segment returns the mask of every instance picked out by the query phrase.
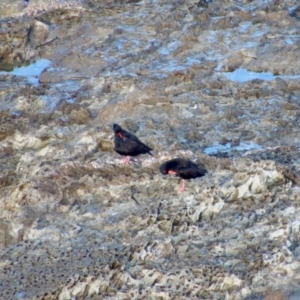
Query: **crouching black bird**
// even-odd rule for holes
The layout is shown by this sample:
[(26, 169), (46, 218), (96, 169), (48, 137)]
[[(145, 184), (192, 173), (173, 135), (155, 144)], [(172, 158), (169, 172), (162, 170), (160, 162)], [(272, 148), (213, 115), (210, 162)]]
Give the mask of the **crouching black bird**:
[(152, 149), (143, 143), (133, 134), (123, 129), (117, 124), (113, 124), (114, 136), (114, 149), (118, 154), (126, 156), (125, 160), (124, 160), (127, 164), (130, 160), (130, 156), (136, 156), (142, 154), (148, 154), (153, 155), (149, 152), (154, 149)]
[(180, 158), (176, 158), (163, 163), (160, 167), (160, 172), (164, 175), (168, 174), (177, 176), (181, 178), (182, 180), (182, 185), (179, 190), (179, 192), (183, 192), (185, 188), (185, 180), (204, 176), (207, 172), (207, 170), (198, 166), (194, 163), (188, 160)]

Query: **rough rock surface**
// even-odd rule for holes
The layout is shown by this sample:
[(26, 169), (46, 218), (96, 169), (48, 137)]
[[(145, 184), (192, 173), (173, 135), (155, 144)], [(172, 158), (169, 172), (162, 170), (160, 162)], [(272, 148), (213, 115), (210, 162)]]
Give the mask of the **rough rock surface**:
[[(299, 152), (300, 126), (300, 79), (300, 75), (299, 41), (300, 24), (296, 0), (276, 1), (182, 1), (176, 0), (51, 2), (32, 0), (27, 7), (19, 7), (17, 1), (2, 0), (0, 6), (0, 70), (0, 155), (2, 170), (0, 176), (0, 299), (212, 299), (225, 300), (298, 299), (300, 276), (300, 157)], [(131, 131), (154, 150), (153, 157), (142, 155), (127, 165), (122, 164), (119, 155), (113, 152), (113, 137), (112, 126), (114, 122)], [(161, 163), (175, 157), (185, 157), (205, 165), (209, 172), (207, 176), (187, 182), (186, 192), (178, 194), (178, 178), (164, 178), (158, 170)], [(5, 71), (37, 62), (42, 59), (51, 60), (51, 66), (43, 68), (36, 84), (26, 76), (18, 76)], [(231, 81), (226, 74), (239, 69), (273, 73), (273, 80), (255, 79), (247, 81)], [(207, 149), (221, 146), (227, 151), (212, 152)]]

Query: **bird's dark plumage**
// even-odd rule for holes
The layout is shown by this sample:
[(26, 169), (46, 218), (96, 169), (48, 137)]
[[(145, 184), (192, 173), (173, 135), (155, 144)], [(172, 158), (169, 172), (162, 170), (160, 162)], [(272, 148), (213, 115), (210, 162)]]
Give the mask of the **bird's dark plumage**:
[(201, 168), (191, 161), (179, 158), (175, 158), (162, 164), (160, 168), (160, 172), (163, 174), (169, 174), (169, 171), (171, 171), (171, 174), (176, 173), (175, 175), (182, 178), (183, 179), (190, 179), (204, 176), (207, 172), (207, 170), (203, 168)]
[(114, 134), (115, 134), (114, 139), (114, 150), (121, 155), (130, 156), (136, 156), (142, 154), (148, 154), (152, 155), (150, 152), (152, 149), (143, 143), (133, 134), (121, 128), (118, 124), (114, 124), (113, 126)]
[(175, 158), (164, 163), (160, 166), (160, 172), (165, 175), (169, 174), (177, 176), (183, 179), (183, 183), (181, 188), (180, 189), (181, 193), (184, 189), (185, 185), (184, 180), (189, 179), (200, 177), (204, 176), (207, 172), (207, 170), (203, 168), (200, 167), (194, 163), (188, 160), (179, 158)]

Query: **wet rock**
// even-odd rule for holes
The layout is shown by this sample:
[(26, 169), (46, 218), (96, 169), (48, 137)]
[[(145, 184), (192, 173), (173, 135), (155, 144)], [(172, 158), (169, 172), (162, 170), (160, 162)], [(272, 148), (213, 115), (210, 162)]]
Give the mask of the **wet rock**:
[(112, 141), (108, 140), (100, 140), (98, 143), (99, 148), (103, 151), (107, 151), (112, 152), (114, 147), (114, 145)]
[(287, 300), (287, 299), (284, 293), (280, 291), (273, 291), (269, 293), (264, 299), (265, 300)]
[(79, 124), (87, 124), (90, 120), (90, 116), (87, 110), (83, 108), (79, 109), (81, 110), (72, 110), (69, 117), (69, 121), (70, 123)]
[(31, 226), (34, 221), (38, 218), (38, 213), (36, 212), (34, 208), (30, 207), (25, 207), (23, 211), (22, 210), (21, 218), (21, 222), (24, 226), (26, 228)]
[(30, 27), (28, 35), (28, 41), (31, 47), (34, 48), (41, 45), (42, 44), (46, 41), (49, 35), (49, 26), (41, 21), (35, 20), (31, 26)]
[(222, 71), (231, 72), (232, 72), (238, 68), (243, 64), (245, 59), (243, 54), (240, 51), (236, 53), (231, 55), (229, 58), (224, 61), (224, 65), (222, 67)]
[(123, 125), (126, 129), (127, 127), (127, 130), (133, 133), (136, 133), (139, 129), (139, 127), (137, 123), (131, 120), (126, 119), (125, 121), (124, 119)]
[(103, 85), (102, 90), (102, 92), (105, 93), (110, 93), (111, 91), (111, 84), (107, 82)]
[(9, 124), (1, 124), (0, 127), (0, 141), (1, 141), (14, 134), (15, 132), (15, 130), (14, 126), (13, 126)]
[(15, 65), (20, 65), (31, 57), (26, 57), (25, 48), (26, 41), (29, 28), (30, 24), (27, 19), (23, 18), (19, 19), (13, 19), (9, 18), (1, 21), (1, 28), (2, 28), (0, 36), (1, 45), (0, 50), (0, 55), (1, 59), (0, 70), (11, 71)]
[(2, 188), (8, 186), (9, 186), (16, 182), (16, 173), (12, 170), (7, 170), (3, 172), (0, 178), (0, 185)]
[(221, 289), (224, 290), (231, 290), (232, 288), (241, 286), (242, 283), (240, 279), (236, 277), (232, 276), (233, 277), (225, 277), (223, 283), (221, 285)]
[(16, 238), (14, 232), (13, 234), (13, 229), (12, 224), (8, 221), (4, 219), (1, 218), (0, 221), (0, 249), (2, 250), (15, 243), (16, 242)]

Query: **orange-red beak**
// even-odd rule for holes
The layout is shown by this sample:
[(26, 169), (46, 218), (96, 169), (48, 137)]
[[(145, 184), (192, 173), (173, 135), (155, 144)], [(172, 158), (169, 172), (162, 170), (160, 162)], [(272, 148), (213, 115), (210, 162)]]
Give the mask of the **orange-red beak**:
[(177, 173), (171, 170), (170, 171), (169, 169), (168, 174), (172, 175), (176, 175)]

